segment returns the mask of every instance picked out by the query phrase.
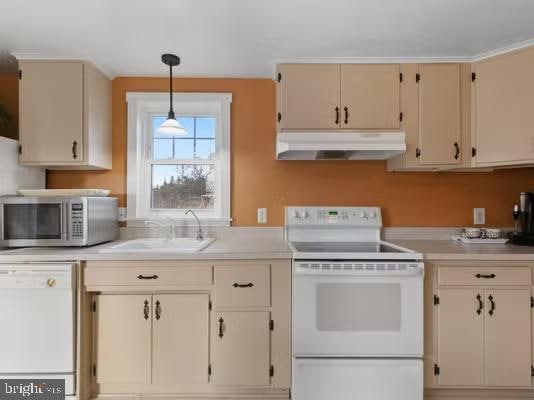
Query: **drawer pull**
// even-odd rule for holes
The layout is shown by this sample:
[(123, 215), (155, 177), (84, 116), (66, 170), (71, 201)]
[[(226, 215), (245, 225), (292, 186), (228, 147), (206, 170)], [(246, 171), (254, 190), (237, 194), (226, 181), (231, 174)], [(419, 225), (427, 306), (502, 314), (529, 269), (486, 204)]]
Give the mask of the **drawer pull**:
[(235, 288), (249, 288), (254, 286), (255, 285), (251, 282), (244, 284), (240, 284), (236, 282), (236, 283), (233, 284), (234, 289)]
[(156, 304), (155, 313), (156, 320), (160, 320), (161, 316), (161, 304), (159, 300), (155, 302), (157, 303)]
[(149, 316), (149, 304), (148, 300), (145, 300), (144, 302), (144, 306), (143, 311), (145, 321), (146, 320), (148, 320)]
[(496, 278), (496, 274), (492, 273), (493, 274), (482, 274), (478, 273), (474, 276), (479, 279), (481, 278), (488, 279), (492, 279)]
[(218, 323), (219, 321), (219, 334), (218, 334), (220, 338), (223, 338), (224, 334), (224, 322), (223, 318), (219, 318)]
[(479, 307), (476, 311), (476, 312), (479, 316), (481, 314), (483, 309), (483, 305), (482, 298), (480, 294), (477, 294), (476, 298), (478, 302), (479, 306)]
[(495, 311), (495, 307), (496, 307), (493, 296), (491, 294), (488, 298), (491, 304), (491, 309), (489, 311), (489, 315), (492, 316), (494, 315)]
[(158, 275), (153, 275), (147, 276), (143, 275), (139, 275), (138, 274), (137, 279), (142, 280), (151, 280), (158, 279)]

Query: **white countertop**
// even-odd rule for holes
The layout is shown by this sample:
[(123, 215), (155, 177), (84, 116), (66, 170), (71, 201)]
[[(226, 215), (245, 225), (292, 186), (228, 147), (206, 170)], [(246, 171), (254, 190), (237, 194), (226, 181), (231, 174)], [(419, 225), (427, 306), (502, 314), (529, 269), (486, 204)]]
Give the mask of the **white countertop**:
[(519, 246), (508, 244), (465, 244), (457, 241), (447, 240), (416, 240), (418, 239), (402, 240), (397, 239), (389, 241), (395, 244), (405, 247), (418, 252), (423, 253), (425, 260), (467, 261), (471, 260), (490, 261), (534, 261), (534, 247), (530, 246)]
[(132, 254), (124, 253), (98, 253), (101, 249), (109, 247), (121, 241), (117, 241), (85, 248), (52, 247), (11, 249), (0, 250), (0, 262), (62, 261), (107, 260), (188, 260), (253, 259), (292, 259), (292, 253), (282, 236), (277, 233), (263, 231), (244, 231), (240, 230), (223, 234), (204, 250), (199, 252), (143, 254), (136, 253)]
[[(217, 240), (201, 252), (185, 253), (134, 254), (122, 253), (99, 253), (99, 250), (118, 243), (118, 241), (86, 248), (61, 248), (55, 247), (10, 249), (0, 250), (0, 262), (80, 261), (89, 260), (207, 260), (234, 259), (292, 259), (292, 252), (283, 238), (283, 230), (279, 228), (232, 228), (217, 234)], [(410, 232), (399, 231), (394, 238), (385, 238), (390, 242), (424, 254), (424, 259), (430, 261), (448, 260), (453, 261), (471, 260), (490, 261), (534, 261), (534, 247), (526, 246), (487, 244), (464, 244), (447, 240), (424, 240), (415, 238)]]

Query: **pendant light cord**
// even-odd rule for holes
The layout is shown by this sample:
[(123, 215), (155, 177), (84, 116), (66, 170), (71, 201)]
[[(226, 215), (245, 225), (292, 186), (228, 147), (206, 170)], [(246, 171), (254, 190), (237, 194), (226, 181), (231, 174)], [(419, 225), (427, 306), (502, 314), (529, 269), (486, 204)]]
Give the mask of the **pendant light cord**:
[(173, 86), (172, 82), (173, 78), (172, 71), (172, 65), (169, 65), (170, 71), (170, 103), (169, 118), (175, 118), (173, 107)]

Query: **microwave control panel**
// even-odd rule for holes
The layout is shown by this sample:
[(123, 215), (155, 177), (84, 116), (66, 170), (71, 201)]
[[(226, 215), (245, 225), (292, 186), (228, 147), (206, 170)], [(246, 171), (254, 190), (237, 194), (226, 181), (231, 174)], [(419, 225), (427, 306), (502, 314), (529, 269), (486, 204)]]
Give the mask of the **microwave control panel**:
[(84, 235), (83, 233), (84, 231), (83, 223), (84, 219), (83, 214), (84, 216), (83, 203), (71, 203), (71, 237), (74, 239), (83, 239)]

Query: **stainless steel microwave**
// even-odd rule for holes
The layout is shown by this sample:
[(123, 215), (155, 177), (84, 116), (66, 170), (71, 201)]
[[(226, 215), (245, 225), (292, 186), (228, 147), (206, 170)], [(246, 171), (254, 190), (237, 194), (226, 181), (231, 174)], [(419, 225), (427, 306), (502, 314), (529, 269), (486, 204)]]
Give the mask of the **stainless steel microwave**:
[(118, 217), (118, 203), (116, 198), (108, 197), (39, 197), (1, 196), (0, 201), (0, 247), (54, 246), (88, 246), (117, 239), (119, 234)]

